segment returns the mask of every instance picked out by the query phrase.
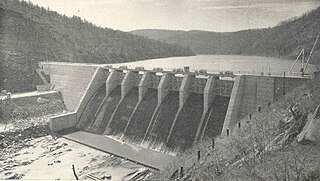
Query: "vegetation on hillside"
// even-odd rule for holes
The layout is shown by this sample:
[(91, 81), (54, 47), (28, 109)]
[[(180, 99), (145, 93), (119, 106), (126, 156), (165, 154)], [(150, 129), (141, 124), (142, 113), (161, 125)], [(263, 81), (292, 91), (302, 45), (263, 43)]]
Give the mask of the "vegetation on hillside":
[[(272, 28), (258, 29), (252, 29), (235, 32), (225, 33), (202, 31), (176, 31), (151, 29), (131, 31), (131, 33), (154, 39), (164, 41), (162, 42), (175, 43), (190, 48), (197, 54), (228, 54), (251, 55), (273, 56), (277, 57), (294, 58), (298, 55), (301, 49), (305, 48), (306, 55), (308, 55), (316, 38), (320, 31), (320, 8), (315, 10), (298, 18), (292, 19), (281, 23), (277, 26)], [(314, 59), (320, 59), (320, 43), (317, 44)]]
[[(29, 2), (16, 0), (2, 0), (0, 4), (0, 17), (1, 21), (0, 28), (1, 37), (0, 42), (0, 48), (1, 60), (0, 69), (2, 69), (0, 77), (0, 89), (6, 89), (12, 92), (19, 91), (28, 91), (32, 90), (32, 86), (34, 73), (38, 61), (62, 61), (92, 63), (117, 63), (156, 58), (195, 55), (188, 49), (177, 45), (173, 45), (130, 34), (121, 31), (98, 27), (91, 23), (76, 16), (70, 18), (64, 15), (61, 15), (54, 11), (40, 7)], [(5, 78), (7, 80), (4, 84)]]
[[(263, 107), (261, 112), (253, 114), (251, 120), (249, 117), (242, 120), (240, 129), (237, 125), (236, 131), (230, 137), (216, 138), (214, 149), (212, 147), (212, 141), (207, 138), (187, 152), (180, 155), (177, 158), (168, 168), (155, 176), (156, 179), (163, 180), (167, 179), (174, 180), (280, 180), (320, 180), (320, 145), (316, 142), (308, 141), (301, 139), (301, 133), (305, 128), (306, 123), (312, 119), (309, 115), (311, 115), (320, 103), (320, 79), (319, 77), (298, 88), (270, 106)], [(199, 150), (201, 156), (199, 161), (197, 155)], [(182, 166), (183, 168), (183, 173), (180, 172)]]

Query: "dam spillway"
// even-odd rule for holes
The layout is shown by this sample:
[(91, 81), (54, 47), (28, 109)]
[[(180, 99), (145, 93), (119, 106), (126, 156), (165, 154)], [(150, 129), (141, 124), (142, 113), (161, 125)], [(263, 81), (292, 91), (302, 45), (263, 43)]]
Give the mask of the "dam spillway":
[(116, 108), (117, 104), (120, 102), (121, 98), (121, 91), (120, 86), (118, 86), (114, 88), (114, 90), (104, 99), (106, 100), (101, 103), (101, 107), (96, 118), (95, 117), (95, 121), (93, 124), (90, 129), (90, 132), (97, 134), (102, 134), (105, 132), (106, 128), (110, 121), (111, 117), (113, 113)]
[(126, 131), (124, 133), (124, 140), (128, 142), (133, 143), (139, 144), (143, 139), (147, 129), (157, 105), (157, 90), (153, 88), (151, 88), (147, 90), (146, 94), (142, 100), (139, 104), (136, 110), (132, 116), (130, 123), (128, 123)]
[(119, 102), (113, 114), (110, 119), (104, 134), (115, 135), (119, 135), (120, 133), (124, 133), (126, 126), (129, 122), (130, 115), (133, 113), (135, 107), (138, 102), (138, 88), (136, 87), (132, 87), (125, 97)]
[[(68, 109), (68, 113), (51, 118), (51, 128), (53, 132), (63, 134), (68, 138), (84, 144), (146, 165), (155, 168), (161, 169), (164, 162), (151, 157), (161, 155), (164, 160), (171, 160), (167, 154), (173, 154), (188, 149), (196, 142), (205, 138), (211, 139), (221, 136), (227, 136), (226, 132), (231, 133), (240, 120), (242, 118), (256, 111), (258, 107), (262, 107), (283, 96), (284, 84), (286, 93), (306, 81), (302, 77), (286, 77), (288, 78), (256, 75), (234, 75), (229, 73), (221, 74), (210, 74), (203, 70), (195, 72), (181, 69), (170, 71), (164, 71), (159, 68), (152, 70), (144, 70), (141, 66), (134, 69), (129, 69), (125, 67), (114, 68), (102, 65), (71, 64), (63, 63), (40, 63), (41, 70), (48, 77), (55, 90), (60, 91)], [(146, 152), (153, 156), (147, 158), (140, 152)], [(118, 150), (122, 146), (132, 150)], [(85, 78), (80, 77), (81, 72), (85, 72)]]
[(203, 131), (201, 131), (203, 135), (201, 136), (203, 137), (205, 136), (210, 138), (214, 138), (220, 135), (224, 122), (225, 116), (227, 112), (228, 105), (230, 100), (230, 97), (221, 96), (217, 95), (218, 96), (215, 96), (213, 101), (209, 108), (210, 111), (208, 111), (205, 118), (205, 122), (203, 125)]
[(165, 142), (168, 136), (179, 107), (179, 92), (177, 91), (170, 90), (159, 107), (154, 114), (149, 126), (146, 131), (147, 131), (143, 140), (143, 145), (152, 149), (161, 149), (161, 144)]
[(193, 144), (199, 124), (203, 111), (203, 94), (197, 93), (191, 93), (187, 99), (185, 104), (177, 116), (176, 120), (175, 125), (172, 126), (171, 133), (169, 135), (167, 140), (169, 147), (173, 147), (177, 145), (178, 145), (183, 148), (181, 149), (183, 150), (190, 147)]
[(94, 124), (95, 116), (98, 112), (97, 111), (103, 100), (106, 95), (106, 85), (105, 84), (101, 85), (93, 95), (93, 96), (88, 103), (85, 108), (79, 119), (85, 121), (82, 121), (78, 124), (83, 123), (82, 125), (76, 125), (79, 127), (84, 130), (88, 131), (92, 126)]

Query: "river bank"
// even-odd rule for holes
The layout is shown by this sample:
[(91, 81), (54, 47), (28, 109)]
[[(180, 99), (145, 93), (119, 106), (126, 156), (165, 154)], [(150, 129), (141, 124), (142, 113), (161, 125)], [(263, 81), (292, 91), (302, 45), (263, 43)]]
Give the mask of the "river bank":
[(79, 179), (89, 179), (90, 175), (100, 178), (111, 176), (112, 180), (120, 180), (133, 177), (138, 175), (146, 177), (152, 173), (147, 168), (103, 152), (85, 146), (66, 139), (62, 137), (58, 137), (50, 135), (49, 122), (49, 116), (45, 116), (41, 118), (30, 118), (27, 123), (20, 120), (15, 123), (25, 124), (22, 130), (10, 123), (4, 131), (4, 124), (0, 125), (1, 152), (0, 161), (0, 179), (23, 179), (32, 180), (36, 179), (47, 180), (74, 180), (75, 176), (72, 170), (74, 164), (76, 173)]
[(99, 179), (106, 178), (110, 178), (114, 180), (142, 179), (151, 176), (151, 170), (137, 164), (71, 141), (57, 135), (52, 135), (49, 121), (51, 116), (57, 115), (66, 111), (63, 103), (60, 97), (54, 96), (40, 98), (34, 97), (16, 99), (11, 102), (10, 111), (10, 115), (6, 116), (7, 120), (0, 122), (0, 179), (55, 180), (74, 180), (76, 179), (71, 166), (75, 165), (75, 172), (79, 179), (89, 179), (95, 177)]

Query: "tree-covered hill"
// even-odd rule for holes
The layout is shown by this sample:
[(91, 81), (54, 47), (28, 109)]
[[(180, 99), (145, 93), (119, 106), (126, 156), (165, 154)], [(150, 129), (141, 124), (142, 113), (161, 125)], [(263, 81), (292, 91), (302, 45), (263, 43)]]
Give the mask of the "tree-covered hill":
[[(303, 47), (308, 55), (316, 38), (320, 31), (320, 7), (298, 18), (297, 18), (283, 22), (277, 26), (272, 28), (259, 29), (245, 30), (237, 32), (219, 33), (220, 32), (199, 31), (195, 30), (191, 31), (177, 31), (152, 29), (136, 30), (131, 32), (131, 33), (158, 40), (169, 43), (175, 43), (183, 46), (188, 47), (198, 54), (229, 54), (252, 55), (273, 56), (278, 57), (295, 58)], [(315, 55), (315, 59), (320, 59), (320, 43), (317, 44)]]
[(0, 43), (0, 89), (6, 89), (13, 92), (20, 91), (29, 91), (33, 89), (32, 80), (33, 82), (34, 70), (38, 61), (62, 61), (92, 63), (117, 63), (163, 57), (182, 56), (194, 55), (189, 49), (178, 45), (173, 45), (120, 31), (116, 31), (111, 29), (98, 27), (87, 21), (75, 16), (71, 18), (45, 8), (24, 1), (14, 0), (2, 0), (0, 3), (0, 32), (1, 36)]

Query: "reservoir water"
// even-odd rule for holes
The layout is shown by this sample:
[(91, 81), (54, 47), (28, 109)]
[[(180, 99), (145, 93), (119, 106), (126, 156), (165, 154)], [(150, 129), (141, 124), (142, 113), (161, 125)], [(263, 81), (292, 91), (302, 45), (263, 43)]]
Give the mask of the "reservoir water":
[[(295, 60), (283, 59), (270, 57), (254, 56), (228, 55), (196, 55), (198, 56), (182, 57), (175, 57), (155, 59), (146, 60), (134, 62), (124, 63), (120, 65), (125, 65), (129, 68), (134, 68), (142, 65), (146, 69), (152, 69), (156, 67), (161, 67), (165, 70), (170, 70), (178, 68), (182, 68), (185, 66), (190, 66), (190, 70), (193, 71), (201, 69), (205, 69), (211, 73), (216, 73), (222, 71), (232, 71), (236, 74), (260, 74), (262, 71), (266, 74), (270, 72), (273, 75), (283, 75), (283, 71), (287, 73), (287, 76), (290, 68), (293, 64)], [(298, 73), (301, 68), (301, 63), (299, 60), (293, 68), (292, 72)], [(309, 64), (306, 73), (313, 73), (316, 69), (314, 65)], [(120, 64), (114, 64), (117, 68)]]

